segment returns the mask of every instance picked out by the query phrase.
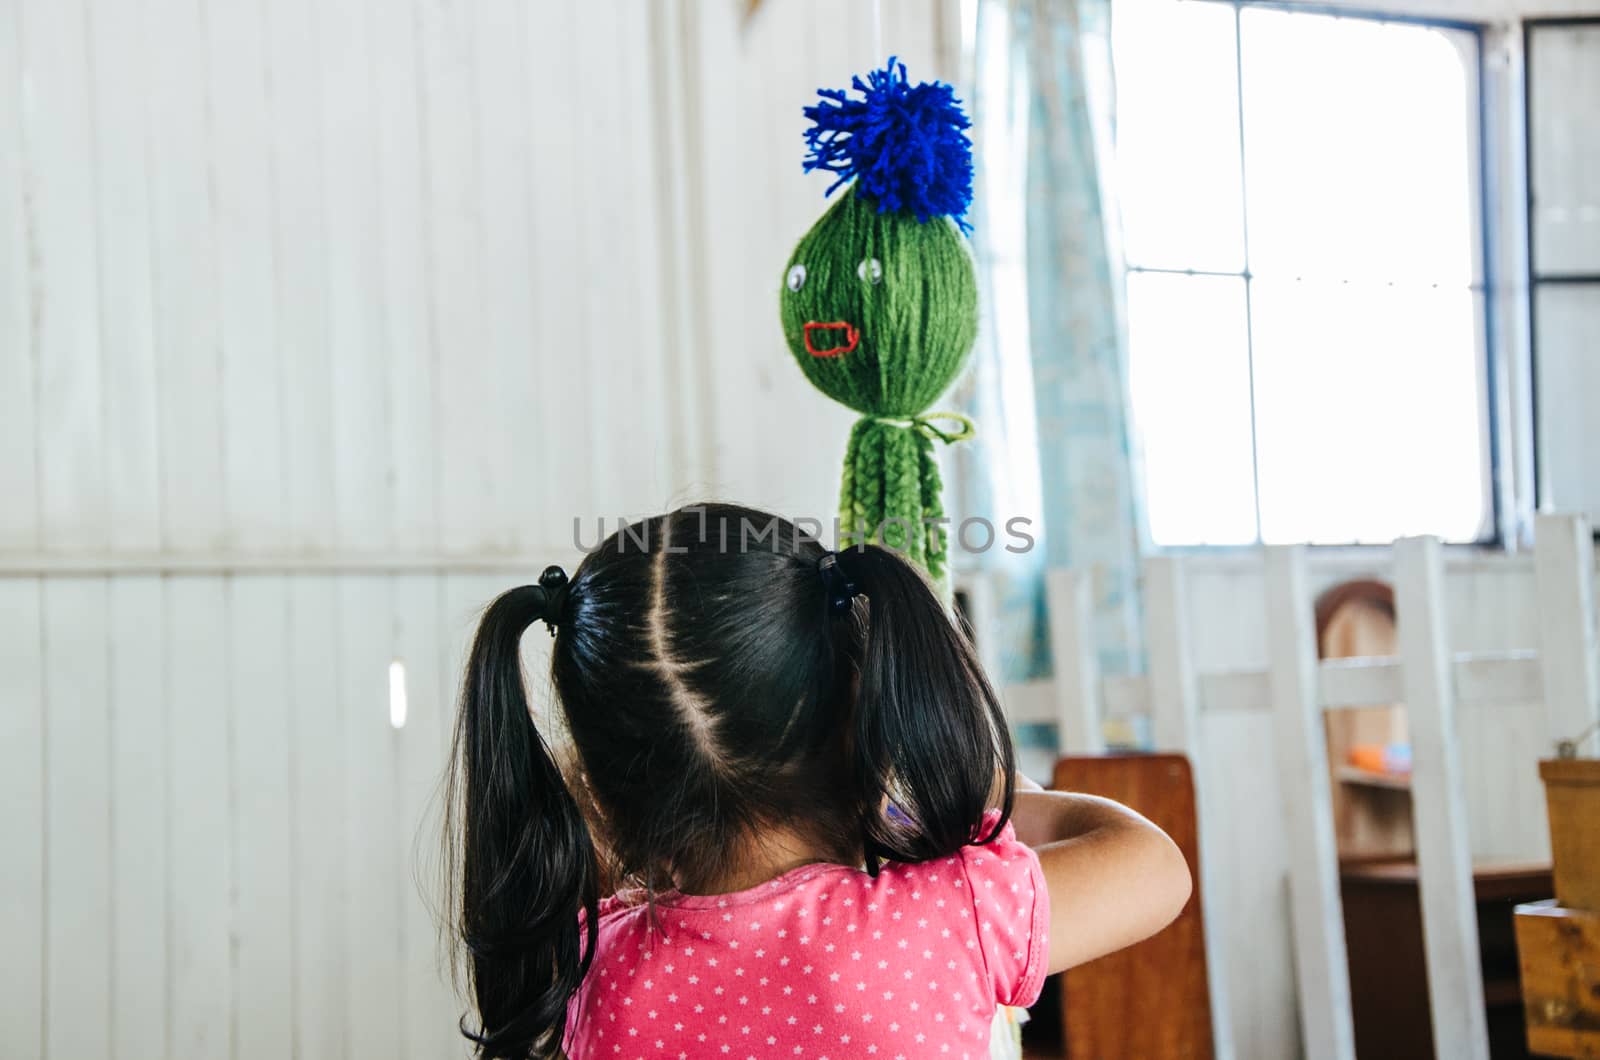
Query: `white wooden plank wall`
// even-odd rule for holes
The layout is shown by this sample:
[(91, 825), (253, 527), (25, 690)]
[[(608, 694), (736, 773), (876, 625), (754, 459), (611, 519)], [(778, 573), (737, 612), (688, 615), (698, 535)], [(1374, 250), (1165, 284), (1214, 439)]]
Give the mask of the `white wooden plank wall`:
[[(815, 514), (827, 522), (836, 508), (839, 463), (853, 414), (812, 390), (799, 376), (776, 325), (779, 287), (791, 248), (831, 203), (822, 196), (831, 181), (823, 174), (802, 174), (804, 107), (814, 102), (817, 87), (848, 87), (851, 77), (885, 61), (889, 55), (873, 56), (872, 9), (882, 6), (882, 50), (899, 55), (913, 80), (954, 77), (960, 47), (955, 5), (941, 0), (885, 0), (879, 5), (850, 0), (768, 1), (750, 19), (700, 19), (691, 94), (704, 117), (693, 210), (707, 230), (705, 304), (689, 325), (687, 340), (708, 354), (701, 399), (710, 434), (710, 481), (690, 483), (787, 513)], [(694, 19), (717, 5), (680, 0), (674, 5)]]
[[(108, 888), (113, 898), (111, 953), (112, 1008), (109, 1015), (114, 1056), (168, 1056), (166, 991), (171, 964), (166, 941), (173, 907), (168, 882), (171, 825), (168, 804), (169, 720), (164, 584), (157, 576), (137, 575), (109, 579), (109, 631), (112, 850)], [(240, 732), (250, 733), (249, 722), (240, 720)], [(244, 890), (241, 899), (253, 897), (255, 892)], [(265, 986), (251, 977), (245, 981)]]
[[(28, 164), (23, 127), (24, 101), (13, 72), (0, 92), (0, 495), (9, 500), (0, 505), (0, 539), (18, 548), (34, 548), (39, 541), (37, 469), (37, 354), (31, 272), (31, 223), (24, 194)], [(14, 15), (0, 18), (0, 71), (15, 72), (22, 70), (21, 19)]]
[(0, 1034), (21, 1056), (43, 1055), (46, 979), (44, 916), (46, 911), (45, 894), (46, 760), (43, 623), (40, 582), (36, 579), (0, 579), (0, 616), (4, 616), (5, 634), (0, 640), (0, 832), (8, 854), (0, 860), (0, 889), (8, 898), (0, 904), (0, 934), (9, 941), (0, 951)]
[(238, 997), (249, 1001), (237, 1007), (233, 1043), (236, 1056), (262, 1060), (293, 1055), (294, 974), (293, 959), (294, 788), (291, 783), (291, 686), (285, 660), (289, 658), (290, 584), (284, 576), (237, 578), (230, 583), (227, 634), (231, 780), (230, 833), (236, 838), (231, 868), (236, 904), (232, 929), (236, 941), (235, 986)]
[(45, 586), (42, 598), (43, 683), (47, 707), (44, 728), (45, 817), (44, 828), (45, 989), (46, 993), (44, 1053), (60, 1056), (100, 1056), (109, 1053), (111, 1028), (106, 1020), (83, 1018), (82, 1012), (108, 1013), (111, 1003), (111, 973), (105, 958), (112, 933), (111, 895), (103, 883), (109, 878), (111, 849), (110, 744), (107, 724), (109, 685), (106, 663), (106, 582), (104, 578), (61, 578)]
[[(840, 454), (851, 417), (805, 384), (782, 342), (775, 297), (789, 247), (826, 208), (824, 175), (802, 176), (801, 106), (874, 63), (869, 4), (771, 0), (748, 21), (737, 4), (631, 0), (533, 5), (516, 0), (143, 0), (13, 0), (0, 8), (0, 835), (0, 1052), (33, 1058), (462, 1056), (438, 940), (438, 790), (462, 651), (479, 607), (550, 560), (573, 564), (572, 517), (620, 516), (713, 493), (820, 517), (834, 508)], [(914, 77), (951, 76), (959, 49), (946, 0), (885, 0), (883, 47), (906, 58)], [(388, 665), (405, 663), (408, 721), (390, 727)]]
[[(826, 174), (802, 175), (801, 107), (872, 63), (870, 5), (773, 0), (748, 20), (734, 5), (421, 0), (398, 7), (375, 0), (151, 0), (141, 5), (14, 0), (0, 20), (0, 247), (0, 439), (4, 445), (0, 555), (130, 559), (164, 555), (520, 555), (569, 542), (572, 516), (638, 512), (711, 491), (804, 514), (830, 513), (850, 414), (809, 388), (791, 362), (776, 315), (776, 292), (789, 247), (825, 209)], [(884, 3), (884, 49), (902, 54), (916, 77), (949, 76), (957, 28), (938, 0)]]
[[(463, 1055), (455, 1028), (460, 1011), (441, 961), (437, 915), (440, 786), (461, 656), (478, 609), (516, 576), (502, 574), (358, 576), (65, 576), (0, 579), (7, 633), (0, 671), (5, 836), (3, 928), (8, 944), (0, 952), (0, 1033), (16, 1055), (51, 1057), (318, 1057)], [(409, 713), (402, 729), (391, 727), (388, 668), (394, 658), (406, 663)], [(531, 642), (530, 665), (544, 653)]]

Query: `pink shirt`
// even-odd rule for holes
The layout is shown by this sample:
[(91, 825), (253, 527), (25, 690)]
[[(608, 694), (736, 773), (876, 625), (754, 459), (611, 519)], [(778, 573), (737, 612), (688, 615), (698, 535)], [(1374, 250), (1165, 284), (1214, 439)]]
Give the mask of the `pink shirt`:
[(660, 1060), (730, 1057), (822, 1060), (877, 1056), (889, 1060), (988, 1057), (991, 1023), (997, 1004), (1028, 1006), (1038, 999), (1045, 976), (1049, 918), (1048, 897), (1036, 854), (1018, 842), (1009, 823), (994, 843), (963, 848), (956, 856), (919, 864), (886, 863), (877, 877), (840, 865), (807, 865), (747, 891), (717, 896), (676, 896), (657, 900), (659, 933), (650, 930), (648, 907), (619, 897), (602, 902), (597, 957), (569, 1009), (565, 1046), (571, 1060), (618, 1057)]

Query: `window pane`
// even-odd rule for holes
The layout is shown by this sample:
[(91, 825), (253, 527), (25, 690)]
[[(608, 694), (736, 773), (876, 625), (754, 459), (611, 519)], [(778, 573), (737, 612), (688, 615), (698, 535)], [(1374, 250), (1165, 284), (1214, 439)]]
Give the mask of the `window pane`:
[(1243, 281), (1237, 278), (1138, 273), (1128, 276), (1128, 303), (1131, 387), (1136, 429), (1141, 443), (1151, 533), (1156, 544), (1240, 544), (1255, 541), (1249, 375)]
[(1559, 511), (1582, 512), (1600, 518), (1600, 457), (1596, 453), (1594, 425), (1600, 392), (1600, 284), (1546, 285), (1536, 288), (1536, 363), (1538, 374), (1538, 434), (1540, 458), (1541, 501)]
[(1240, 15), (1250, 263), (1256, 275), (1419, 281), (1465, 287), (1476, 279), (1475, 130), (1477, 118), (1475, 78), (1466, 65), (1476, 38), (1457, 31), (1246, 7)]
[(1258, 451), (1263, 539), (1268, 542), (1382, 543), (1407, 534), (1436, 534), (1454, 542), (1478, 539), (1487, 524), (1487, 493), (1484, 473), (1482, 372), (1478, 352), (1479, 296), (1468, 290), (1395, 285), (1262, 280), (1252, 286)]
[(1533, 185), (1533, 240), (1536, 272), (1600, 273), (1600, 124), (1594, 119), (1600, 95), (1600, 27), (1531, 26), (1528, 39), (1528, 83), (1531, 130), (1530, 172)]
[(1117, 0), (1113, 12), (1113, 41), (1117, 104), (1115, 187), (1121, 203), (1125, 254), (1130, 265), (1146, 267), (1237, 271), (1243, 268), (1243, 243), (1234, 12), (1229, 6), (1157, 0)]

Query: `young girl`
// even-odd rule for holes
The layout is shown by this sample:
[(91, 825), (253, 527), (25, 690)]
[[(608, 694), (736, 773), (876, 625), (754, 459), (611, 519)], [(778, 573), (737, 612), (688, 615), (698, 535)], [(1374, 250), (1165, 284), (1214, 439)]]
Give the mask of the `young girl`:
[[(1145, 938), (1175, 917), (1190, 894), (1185, 860), (1163, 833), (1131, 811), (1094, 797), (1015, 789), (1012, 746), (1000, 707), (971, 647), (924, 578), (892, 552), (870, 546), (832, 554), (786, 521), (750, 509), (708, 504), (678, 510), (619, 531), (584, 560), (570, 582), (558, 567), (494, 600), (482, 619), (467, 664), (451, 781), (456, 927), (467, 956), (479, 1030), (468, 1031), (482, 1057), (809, 1058), (986, 1057), (995, 1006), (1033, 1004), (1047, 975)], [(573, 745), (568, 769), (559, 767), (531, 720), (518, 654), (522, 633), (541, 621), (553, 631), (552, 680)]]

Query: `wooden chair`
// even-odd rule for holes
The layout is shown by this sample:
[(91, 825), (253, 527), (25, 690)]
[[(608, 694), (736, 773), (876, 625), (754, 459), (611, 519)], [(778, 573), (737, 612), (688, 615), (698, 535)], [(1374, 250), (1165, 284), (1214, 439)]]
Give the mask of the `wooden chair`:
[(1063, 1038), (1069, 1060), (1183, 1060), (1213, 1057), (1213, 1039), (1200, 884), (1198, 830), (1195, 789), (1188, 759), (1178, 754), (1064, 756), (1055, 764), (1054, 788), (1098, 795), (1129, 805), (1166, 831), (1183, 851), (1196, 884), (1190, 902), (1171, 926), (1144, 942), (1068, 971), (1062, 978)]

